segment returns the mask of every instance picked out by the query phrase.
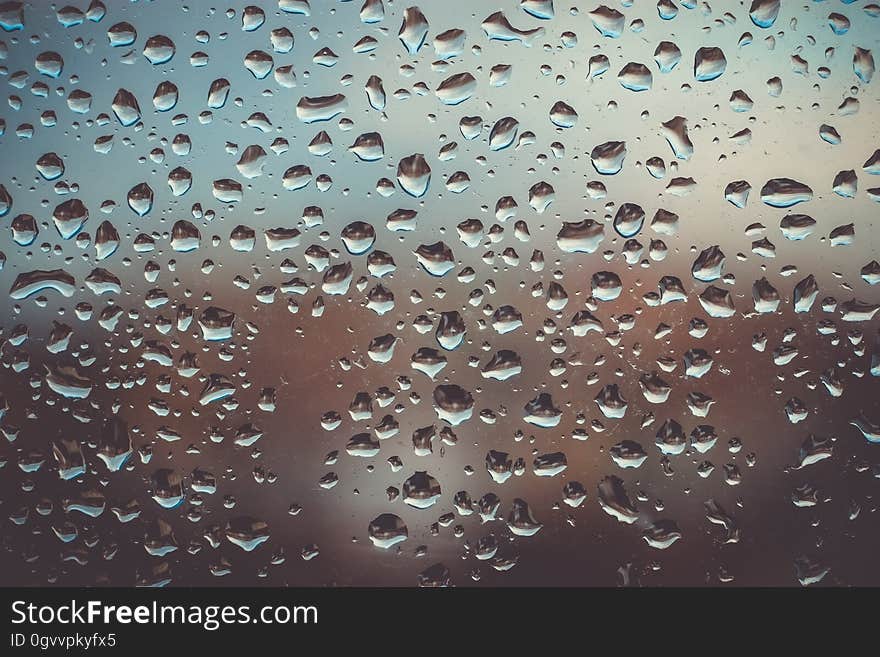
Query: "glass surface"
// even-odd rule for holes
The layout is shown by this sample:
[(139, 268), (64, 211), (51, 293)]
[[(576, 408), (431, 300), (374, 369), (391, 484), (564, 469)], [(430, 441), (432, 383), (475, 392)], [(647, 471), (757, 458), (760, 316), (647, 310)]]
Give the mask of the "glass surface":
[(877, 508), (880, 462), (878, 201), (880, 194), (880, 117), (874, 59), (880, 40), (880, 6), (872, 2), (624, 2), (500, 1), (285, 0), (245, 2), (0, 2), (0, 166), (2, 361), (0, 585), (525, 585), (879, 585)]

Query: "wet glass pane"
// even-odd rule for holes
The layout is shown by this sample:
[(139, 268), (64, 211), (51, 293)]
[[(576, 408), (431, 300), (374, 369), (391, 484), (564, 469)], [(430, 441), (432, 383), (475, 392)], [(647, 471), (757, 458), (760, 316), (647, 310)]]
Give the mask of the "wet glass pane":
[(880, 450), (878, 202), (880, 198), (880, 111), (874, 58), (880, 44), (880, 6), (871, 2), (610, 2), (422, 0), (274, 0), (234, 3), (75, 0), (74, 4), (0, 1), (0, 289), (0, 432), (0, 583), (7, 585), (602, 585), (878, 585)]

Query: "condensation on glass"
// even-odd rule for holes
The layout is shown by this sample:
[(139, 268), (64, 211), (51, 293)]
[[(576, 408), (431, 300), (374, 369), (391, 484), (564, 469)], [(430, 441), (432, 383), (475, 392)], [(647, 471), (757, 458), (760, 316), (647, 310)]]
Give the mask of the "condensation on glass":
[(876, 519), (880, 483), (879, 288), (880, 117), (874, 55), (880, 41), (880, 5), (872, 2), (610, 2), (422, 0), (270, 0), (251, 3), (74, 1), (70, 3), (0, 1), (0, 251), (2, 300), (0, 585), (738, 585), (878, 585)]

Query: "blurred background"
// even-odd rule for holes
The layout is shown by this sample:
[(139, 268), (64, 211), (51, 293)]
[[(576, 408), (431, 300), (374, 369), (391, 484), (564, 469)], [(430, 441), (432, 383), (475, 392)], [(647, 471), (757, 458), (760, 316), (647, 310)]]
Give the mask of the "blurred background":
[[(785, 3), (766, 29), (749, 18), (773, 15), (773, 3), (611, 3), (624, 19), (579, 2), (543, 2), (420, 2), (428, 30), (416, 55), (398, 38), (408, 3), (340, 2), (180, 3), (142, 1), (69, 6), (24, 2), (22, 30), (11, 2), (3, 6), (0, 46), (3, 94), (0, 180), (13, 202), (4, 218), (2, 289), (33, 270), (64, 270), (76, 279), (72, 297), (47, 289), (24, 299), (2, 295), (2, 460), (1, 585), (134, 585), (411, 586), (428, 566), (442, 562), (458, 586), (798, 585), (797, 559), (806, 558), (823, 585), (878, 585), (878, 449), (850, 422), (861, 415), (880, 423), (876, 354), (877, 320), (844, 322), (839, 304), (854, 299), (877, 305), (880, 294), (861, 273), (878, 256), (876, 183), (863, 167), (880, 145), (877, 84), (858, 77), (880, 37), (876, 6), (866, 2)], [(434, 387), (453, 382), (474, 394), (474, 417), (454, 429), (459, 442), (416, 456), (410, 439), (417, 428), (444, 425), (431, 406)], [(693, 278), (690, 267), (702, 250), (715, 244), (726, 254), (723, 271), (737, 311), (731, 318), (710, 318), (697, 299), (707, 284)], [(410, 367), (419, 347), (434, 347), (438, 312), (461, 311), (468, 333), (435, 382)], [(719, 441), (704, 455), (690, 449), (663, 464), (654, 435), (667, 418), (679, 422), (687, 435), (699, 424), (713, 426)], [(381, 280), (369, 274), (366, 255), (348, 254), (339, 234), (352, 221), (368, 222), (398, 270)], [(628, 265), (611, 221), (621, 203), (638, 203), (646, 213), (640, 262)], [(354, 280), (345, 295), (329, 296), (304, 251), (313, 244), (330, 250), (330, 265), (352, 262)], [(620, 477), (639, 511), (636, 523), (623, 524), (601, 509), (596, 487), (607, 474)], [(415, 509), (386, 494), (418, 470), (437, 478), (443, 495), (430, 509)], [(122, 470), (111, 473), (97, 455), (112, 416), (128, 424), (134, 452)], [(604, 222), (605, 237), (595, 253), (565, 253), (555, 241), (563, 222)], [(813, 199), (792, 209), (770, 207), (759, 198), (765, 181), (785, 176), (810, 186)], [(347, 455), (350, 436), (372, 429), (386, 413), (394, 416), (401, 429), (370, 459)], [(398, 162), (421, 152), (432, 171), (426, 195), (415, 199), (397, 185)], [(270, 539), (249, 553), (222, 537), (227, 522), (243, 516), (266, 523)], [(296, 116), (300, 98), (345, 94), (348, 108), (330, 121), (306, 124)], [(407, 526), (408, 539), (387, 551), (373, 546), (367, 527), (381, 513), (396, 513)], [(453, 249), (455, 269), (442, 278), (431, 277), (412, 252), (439, 239)], [(197, 318), (210, 305), (236, 313), (231, 340), (205, 342)], [(65, 241), (52, 223), (55, 207), (75, 197), (90, 213), (79, 235)], [(502, 506), (494, 523), (456, 513), (452, 496), (498, 494)], [(153, 474), (164, 467), (182, 476), (186, 500), (171, 510), (155, 503)], [(544, 391), (563, 413), (558, 427), (540, 428), (523, 421), (523, 406)], [(523, 373), (505, 382), (482, 378), (480, 370), (499, 348), (518, 352)], [(622, 140), (628, 152), (619, 174), (600, 175), (589, 160), (594, 146)], [(525, 459), (526, 472), (498, 485), (485, 470), (489, 449)], [(472, 95), (459, 105), (445, 106), (434, 91), (443, 80), (467, 71), (476, 79)], [(383, 410), (374, 399), (372, 421), (353, 421), (347, 410), (357, 392), (396, 391), (395, 403)], [(515, 498), (526, 500), (542, 529), (533, 537), (514, 537), (505, 522)], [(528, 42), (490, 39), (483, 22), (498, 10), (518, 29), (544, 28)], [(92, 385), (86, 400), (59, 396), (47, 380), (69, 365)], [(235, 382), (234, 404), (198, 404), (205, 376), (216, 372)], [(63, 480), (51, 446), (63, 440), (80, 444), (86, 472)], [(721, 48), (727, 67), (715, 81), (696, 81), (693, 58), (700, 47)], [(468, 249), (455, 227), (467, 218), (502, 227), (501, 239)], [(653, 307), (644, 300), (664, 275), (680, 278), (687, 300)], [(606, 384), (617, 384), (629, 405), (622, 419), (605, 418), (593, 399)], [(674, 519), (682, 537), (664, 551), (650, 547), (641, 535), (660, 519)], [(677, 160), (661, 124), (684, 116), (694, 154)], [(639, 442), (648, 458), (635, 470), (617, 467), (608, 450), (623, 439)], [(183, 254), (170, 247), (171, 226), (184, 218), (200, 230), (200, 248)], [(608, 303), (591, 299), (591, 276), (609, 270), (621, 278), (622, 294)], [(833, 442), (831, 457), (797, 470), (799, 450), (810, 434)], [(177, 550), (153, 557), (143, 547), (158, 518), (170, 525)], [(764, 276), (780, 293), (777, 312), (755, 314), (751, 286)], [(672, 386), (667, 402), (651, 405), (640, 392), (639, 377), (654, 370)], [(792, 212), (815, 218), (814, 232), (801, 242), (784, 239), (779, 221)], [(635, 93), (619, 84), (618, 72), (633, 61), (651, 70), (651, 89)], [(518, 120), (518, 138), (503, 151), (489, 149), (490, 128), (504, 116)], [(793, 312), (793, 286), (812, 273), (820, 290), (809, 313)], [(491, 310), (505, 304), (520, 310), (523, 327), (501, 336), (491, 327)], [(362, 162), (347, 147), (370, 131), (382, 135), (383, 157)], [(279, 227), (301, 230), (299, 247), (270, 252), (261, 233)], [(119, 88), (138, 99), (140, 120), (124, 127), (111, 109)], [(98, 262), (93, 241), (105, 218), (120, 233), (117, 251)], [(371, 338), (391, 333), (399, 338), (392, 360), (380, 365), (366, 355)], [(712, 369), (701, 378), (685, 377), (684, 352), (695, 347), (712, 355)], [(568, 468), (553, 478), (533, 474), (535, 455), (564, 452)], [(365, 306), (366, 293), (379, 282), (394, 293), (394, 309), (380, 316)], [(577, 337), (566, 329), (575, 312), (591, 307), (604, 330)], [(84, 282), (97, 266), (118, 277), (121, 289), (97, 296)], [(266, 151), (260, 176), (248, 179), (235, 164), (251, 144)], [(737, 520), (738, 543), (705, 517), (711, 499)], [(90, 491), (100, 492), (107, 507), (96, 518), (64, 506)], [(677, 45), (682, 60), (670, 73), (660, 73), (653, 54), (663, 40)], [(173, 58), (154, 65), (143, 51), (155, 34), (174, 42)], [(154, 191), (150, 210), (141, 217), (128, 205), (128, 191), (143, 182)], [(539, 214), (529, 203), (529, 188), (543, 180), (555, 190), (552, 204)], [(297, 165), (309, 166), (314, 181), (298, 191), (284, 189), (284, 172)], [(658, 208), (680, 216), (675, 235), (659, 235), (648, 226)], [(363, 87), (372, 74), (381, 78), (388, 99), (382, 112), (371, 107)], [(412, 232), (390, 231), (385, 218), (399, 208), (418, 212)], [(39, 232), (31, 244), (16, 243), (12, 220), (31, 214)], [(532, 288), (562, 284), (569, 303), (557, 313)], [(434, 38), (456, 28), (464, 31), (460, 50), (444, 60)], [(274, 71), (260, 80), (244, 64), (255, 49), (271, 57)], [(744, 180), (752, 186), (744, 209), (724, 200), (727, 183)], [(851, 169), (859, 179), (853, 199), (833, 193), (836, 174)], [(47, 181), (35, 164), (49, 152), (63, 159), (63, 175)], [(166, 180), (176, 166), (191, 171), (192, 188), (176, 197)], [(549, 118), (557, 100), (578, 112), (574, 127), (558, 128)], [(228, 239), (239, 224), (255, 230), (254, 248), (236, 252)], [(242, 199), (227, 203), (213, 195), (215, 180), (239, 181)], [(693, 416), (685, 401), (695, 391), (715, 399), (707, 418)], [(196, 468), (216, 476), (216, 493), (199, 495), (190, 488)], [(471, 548), (492, 533), (500, 544), (495, 560), (478, 561)], [(588, 497), (577, 509), (562, 503), (563, 485), (582, 482)], [(146, 340), (166, 345), (175, 366), (143, 359)], [(165, 81), (178, 89), (174, 107), (159, 112), (152, 98)], [(73, 328), (67, 350), (51, 353), (53, 321)], [(230, 84), (224, 107), (208, 107), (208, 88), (221, 77)], [(235, 446), (235, 432), (250, 422), (263, 432), (254, 446)], [(187, 379), (175, 367), (184, 352), (196, 353), (201, 371)], [(798, 354), (784, 366), (772, 360), (787, 331)], [(458, 128), (461, 117), (480, 117), (480, 137), (468, 141)], [(134, 41), (113, 47), (107, 30), (128, 22)], [(115, 329), (103, 329), (97, 318), (112, 303), (123, 310)], [(509, 195), (518, 205), (516, 216), (500, 222), (495, 203)], [(796, 396), (809, 413), (791, 424), (784, 405)], [(111, 510), (135, 501), (140, 516), (123, 524)], [(730, 96), (740, 89), (754, 101), (750, 111), (734, 112)], [(196, 320), (184, 331), (175, 324), (180, 304), (194, 309)], [(457, 171), (467, 172), (469, 188), (454, 194), (445, 183)], [(333, 148), (321, 157), (308, 145), (324, 129)], [(834, 398), (819, 378), (831, 368), (844, 392)], [(293, 34), (289, 53), (273, 48), (273, 29)], [(284, 294), (281, 285), (298, 276), (309, 286), (304, 295)], [(663, 239), (669, 254), (660, 262), (648, 256), (651, 239)], [(257, 407), (263, 387), (277, 391), (274, 412)], [(666, 177), (657, 180), (644, 165), (652, 156), (665, 161)], [(695, 181), (681, 197), (666, 188), (676, 176)], [(854, 237), (835, 246), (830, 232), (853, 223)], [(70, 109), (77, 90), (92, 96), (88, 112)], [(321, 225), (307, 226), (303, 212), (314, 205), (324, 211)], [(325, 431), (320, 418), (331, 410), (343, 417), (338, 429)], [(433, 320), (432, 331), (420, 335), (412, 321), (422, 313)], [(498, 64), (511, 67), (505, 85), (489, 83)], [(752, 250), (764, 236), (776, 249), (772, 259)], [(603, 36), (595, 24), (623, 24), (618, 37)], [(590, 59), (602, 54), (608, 71), (591, 76)], [(159, 288), (168, 302), (151, 308), (144, 297)], [(154, 236), (153, 252), (134, 248), (140, 234)], [(799, 495), (815, 504), (797, 507), (792, 496), (805, 484), (816, 489)], [(707, 322), (704, 338), (688, 332), (693, 317)], [(543, 272), (528, 267), (534, 249), (544, 252)], [(192, 150), (174, 152), (175, 136), (188, 136)], [(822, 124), (834, 127), (839, 144), (820, 138)], [(257, 298), (264, 285), (277, 288), (271, 304)], [(513, 235), (518, 219), (528, 225), (528, 242)], [(339, 482), (328, 491), (317, 482), (332, 471)], [(389, 197), (376, 188), (382, 177), (396, 183)], [(91, 318), (77, 318), (78, 303), (92, 304)], [(157, 434), (170, 427), (181, 439), (168, 443)], [(673, 372), (659, 370), (663, 356), (678, 362)], [(753, 336), (764, 333), (766, 350), (752, 349)], [(564, 372), (550, 372), (554, 358), (566, 360)], [(412, 378), (411, 390), (399, 390), (399, 375)], [(706, 478), (697, 473), (704, 460), (715, 466)], [(386, 460), (394, 455), (404, 464), (395, 473)], [(607, 194), (587, 193), (595, 180)], [(451, 525), (432, 526), (451, 511)], [(509, 246), (519, 262), (500, 257)]]

